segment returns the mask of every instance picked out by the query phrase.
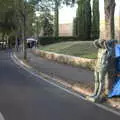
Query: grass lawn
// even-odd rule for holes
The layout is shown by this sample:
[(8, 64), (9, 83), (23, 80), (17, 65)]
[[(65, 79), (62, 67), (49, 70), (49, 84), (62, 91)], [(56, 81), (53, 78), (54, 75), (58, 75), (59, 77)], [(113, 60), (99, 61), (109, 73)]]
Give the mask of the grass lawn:
[(78, 41), (80, 42), (76, 41), (78, 42), (63, 42), (49, 45), (45, 46), (40, 46), (39, 49), (47, 51), (59, 53), (68, 55), (81, 57), (93, 59), (96, 58), (97, 54), (97, 49), (93, 46), (93, 42), (89, 41)]

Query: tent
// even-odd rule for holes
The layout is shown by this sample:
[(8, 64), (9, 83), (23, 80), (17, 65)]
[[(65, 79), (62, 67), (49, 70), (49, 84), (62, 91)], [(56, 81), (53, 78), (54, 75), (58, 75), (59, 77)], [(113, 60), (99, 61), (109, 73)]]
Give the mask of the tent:
[(116, 79), (113, 85), (113, 87), (108, 96), (110, 98), (116, 96), (120, 96), (120, 75), (119, 77), (120, 71), (120, 44), (117, 44), (115, 48), (115, 52), (116, 62), (116, 70), (117, 74)]
[(27, 43), (32, 42), (37, 42), (37, 40), (33, 38), (27, 38), (26, 41), (27, 39)]
[(37, 45), (38, 40), (37, 40), (33, 38), (28, 38), (26, 39), (27, 41), (28, 48), (32, 48)]
[(120, 96), (120, 77), (119, 77), (117, 78), (116, 79), (114, 85), (113, 83), (113, 88), (110, 92), (108, 96), (109, 98), (117, 96)]

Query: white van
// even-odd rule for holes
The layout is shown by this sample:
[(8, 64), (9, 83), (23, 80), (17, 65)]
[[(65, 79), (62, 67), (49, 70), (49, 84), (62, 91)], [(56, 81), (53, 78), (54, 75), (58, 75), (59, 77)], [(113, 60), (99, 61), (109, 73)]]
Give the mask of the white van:
[(3, 49), (7, 47), (7, 43), (5, 42), (0, 42), (0, 48)]
[(33, 38), (28, 38), (26, 39), (27, 41), (28, 48), (31, 48), (36, 47), (38, 40), (37, 40)]

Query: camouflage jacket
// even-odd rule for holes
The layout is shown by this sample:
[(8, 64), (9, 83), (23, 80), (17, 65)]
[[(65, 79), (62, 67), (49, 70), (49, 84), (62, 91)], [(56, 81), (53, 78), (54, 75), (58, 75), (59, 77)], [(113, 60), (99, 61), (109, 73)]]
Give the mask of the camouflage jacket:
[(108, 57), (107, 50), (102, 48), (99, 48), (98, 53), (96, 64), (95, 70), (96, 69), (97, 71), (104, 70), (102, 69), (106, 70), (108, 67), (109, 62), (108, 61)]
[(109, 49), (104, 46), (105, 44), (103, 43), (107, 41), (97, 40), (94, 42), (95, 47), (99, 48), (98, 49), (98, 58), (97, 58), (95, 70), (98, 71), (104, 70), (105, 71), (110, 68), (110, 65), (112, 65), (114, 60), (113, 61), (114, 57), (114, 49), (113, 48), (109, 48)]

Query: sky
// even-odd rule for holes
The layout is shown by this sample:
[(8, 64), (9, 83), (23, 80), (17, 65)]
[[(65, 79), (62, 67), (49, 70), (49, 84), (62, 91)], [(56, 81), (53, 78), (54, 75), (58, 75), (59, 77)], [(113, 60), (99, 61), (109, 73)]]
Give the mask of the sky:
[[(60, 10), (59, 18), (60, 20), (60, 24), (67, 23), (72, 23), (73, 19), (76, 15), (77, 4), (76, 6), (72, 8), (68, 7), (64, 7), (61, 9)], [(101, 19), (104, 19), (104, 0), (99, 0), (100, 2), (100, 15)], [(116, 16), (120, 15), (120, 0), (116, 0), (116, 4), (115, 15)]]

